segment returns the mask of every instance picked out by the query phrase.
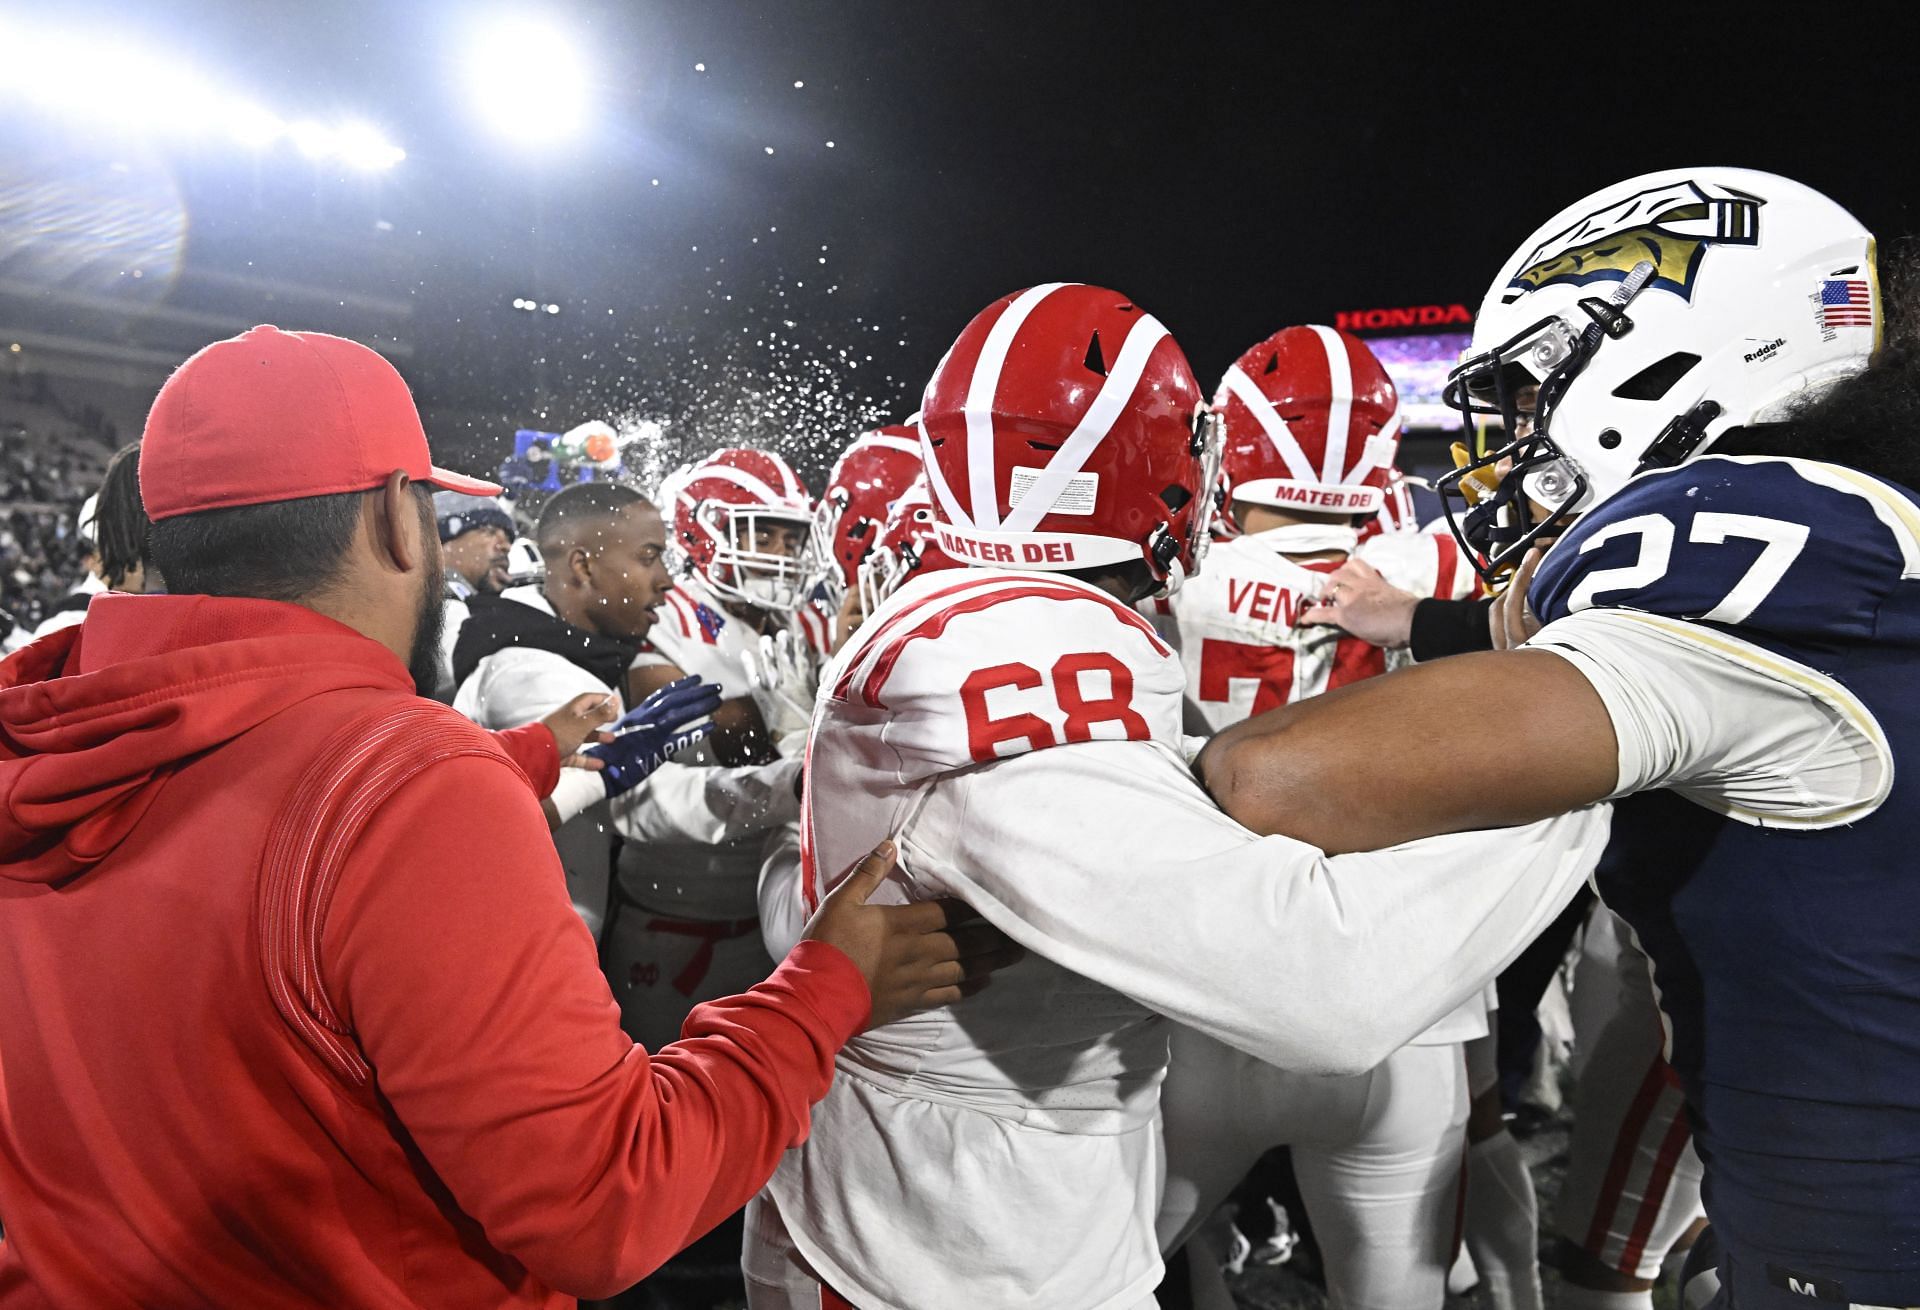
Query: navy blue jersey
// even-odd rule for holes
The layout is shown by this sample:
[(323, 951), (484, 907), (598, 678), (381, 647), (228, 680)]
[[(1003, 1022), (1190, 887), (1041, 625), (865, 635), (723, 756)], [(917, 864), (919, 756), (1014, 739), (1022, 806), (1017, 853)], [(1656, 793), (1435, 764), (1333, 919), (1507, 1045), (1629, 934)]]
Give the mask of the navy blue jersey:
[(1704, 1165), (1709, 1216), (1728, 1241), (1795, 1275), (1823, 1278), (1857, 1303), (1920, 1304), (1920, 687), (1920, 509), (1912, 493), (1835, 466), (1790, 460), (1709, 458), (1641, 477), (1582, 519), (1543, 560), (1529, 597), (1544, 622), (1590, 606), (1627, 608), (1687, 620), (1730, 634), (1835, 679), (1878, 720), (1896, 759), (1892, 792), (1878, 809), (1851, 825), (1817, 829), (1755, 826), (1656, 791), (1621, 801), (1599, 886), (1604, 898), (1634, 929), (1651, 959)]

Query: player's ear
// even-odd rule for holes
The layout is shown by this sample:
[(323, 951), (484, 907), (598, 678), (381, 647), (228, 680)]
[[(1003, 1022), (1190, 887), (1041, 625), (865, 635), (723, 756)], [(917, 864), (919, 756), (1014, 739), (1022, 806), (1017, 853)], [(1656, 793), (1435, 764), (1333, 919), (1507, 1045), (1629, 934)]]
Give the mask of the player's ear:
[(569, 550), (567, 557), (568, 572), (575, 581), (581, 585), (592, 585), (593, 561), (591, 553), (582, 546), (576, 546)]

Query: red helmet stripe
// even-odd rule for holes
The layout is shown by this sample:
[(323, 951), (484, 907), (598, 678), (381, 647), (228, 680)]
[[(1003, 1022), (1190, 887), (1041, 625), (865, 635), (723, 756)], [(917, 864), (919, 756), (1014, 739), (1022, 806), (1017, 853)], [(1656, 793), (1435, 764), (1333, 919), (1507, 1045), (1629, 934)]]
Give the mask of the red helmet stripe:
[(1229, 367), (1225, 379), (1225, 385), (1230, 394), (1241, 401), (1252, 414), (1296, 481), (1313, 485), (1321, 480), (1312, 468), (1304, 451), (1283, 418), (1271, 402), (1237, 364)]
[(994, 401), (1004, 363), (1020, 329), (1042, 300), (1067, 284), (1051, 283), (1031, 287), (1014, 298), (993, 324), (975, 362), (964, 404), (968, 437), (971, 525), (985, 530), (1000, 527), (996, 486), (995, 446), (993, 428)]
[(1330, 484), (1340, 484), (1346, 481), (1347, 459), (1354, 392), (1352, 367), (1345, 343), (1334, 329), (1321, 325), (1312, 325), (1311, 329), (1319, 339), (1327, 355), (1330, 385), (1330, 401), (1321, 481)]
[(1017, 504), (1011, 506), (1004, 528), (1010, 532), (1033, 532), (1041, 518), (1050, 511), (1073, 476), (1079, 473), (1100, 443), (1108, 436), (1138, 385), (1154, 350), (1170, 333), (1153, 315), (1143, 313), (1129, 330), (1112, 367), (1094, 399), (1059, 450), (1052, 455), (1041, 474)]

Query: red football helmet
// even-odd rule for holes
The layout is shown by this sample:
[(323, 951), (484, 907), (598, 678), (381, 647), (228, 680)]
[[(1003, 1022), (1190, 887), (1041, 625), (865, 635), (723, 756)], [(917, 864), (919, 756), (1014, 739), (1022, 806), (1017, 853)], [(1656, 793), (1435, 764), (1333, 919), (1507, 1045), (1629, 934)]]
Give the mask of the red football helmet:
[(1118, 293), (1083, 284), (1040, 285), (998, 300), (972, 320), (938, 366), (924, 393), (920, 428), (941, 547), (965, 563), (1018, 569), (1073, 570), (1142, 558), (1169, 589), (1198, 568), (1209, 538), (1219, 454), (1219, 425), (1211, 417), (1184, 354), (1159, 322)]
[(1397, 457), (1400, 422), (1397, 394), (1386, 372), (1363, 342), (1343, 331), (1317, 325), (1285, 328), (1252, 348), (1228, 369), (1213, 402), (1223, 415), (1226, 433), (1225, 461), (1234, 500), (1305, 512), (1371, 514), (1380, 509), (1387, 473)]
[(1382, 489), (1383, 499), (1380, 510), (1372, 517), (1363, 521), (1359, 528), (1359, 540), (1364, 541), (1383, 533), (1419, 530), (1420, 526), (1408, 478), (1398, 467), (1390, 467)]
[[(669, 519), (670, 547), (679, 557), (678, 570), (699, 575), (717, 594), (761, 609), (790, 614), (804, 601), (809, 586), (804, 561), (804, 535), (812, 519), (812, 506), (805, 488), (789, 465), (777, 454), (750, 448), (727, 448), (667, 476), (660, 489), (661, 512)], [(800, 543), (792, 554), (764, 548), (766, 530), (776, 524), (799, 528)]]
[(858, 568), (858, 583), (863, 613), (869, 615), (913, 574), (959, 567), (962, 563), (943, 550), (935, 534), (936, 515), (927, 478), (923, 473), (897, 498), (879, 530), (873, 546)]
[(807, 545), (811, 575), (825, 585), (830, 601), (829, 610), (837, 610), (855, 579), (859, 565), (876, 543), (877, 535), (893, 503), (923, 471), (917, 429), (907, 425), (890, 425), (856, 438), (835, 463), (815, 510)]

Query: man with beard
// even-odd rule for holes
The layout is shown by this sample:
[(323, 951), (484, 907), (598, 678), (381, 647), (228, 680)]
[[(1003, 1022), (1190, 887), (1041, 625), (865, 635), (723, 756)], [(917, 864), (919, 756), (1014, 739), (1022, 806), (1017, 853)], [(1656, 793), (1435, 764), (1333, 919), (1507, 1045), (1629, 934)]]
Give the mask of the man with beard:
[(0, 662), (0, 1215), (0, 1306), (357, 1305), (555, 1306), (629, 1285), (750, 1197), (806, 1129), (839, 1047), (860, 1027), (959, 998), (976, 948), (945, 933), (941, 909), (866, 907), (892, 852), (878, 850), (766, 983), (693, 1013), (681, 1041), (651, 1054), (624, 1036), (525, 777), (491, 736), (414, 691), (432, 669), (443, 579), (427, 486), (491, 495), (497, 488), (436, 469), (405, 382), (378, 354), (341, 338), (262, 327), (207, 348), (178, 369), (157, 397), (144, 434), (141, 479), (154, 556), (174, 595), (101, 597), (84, 622)]

